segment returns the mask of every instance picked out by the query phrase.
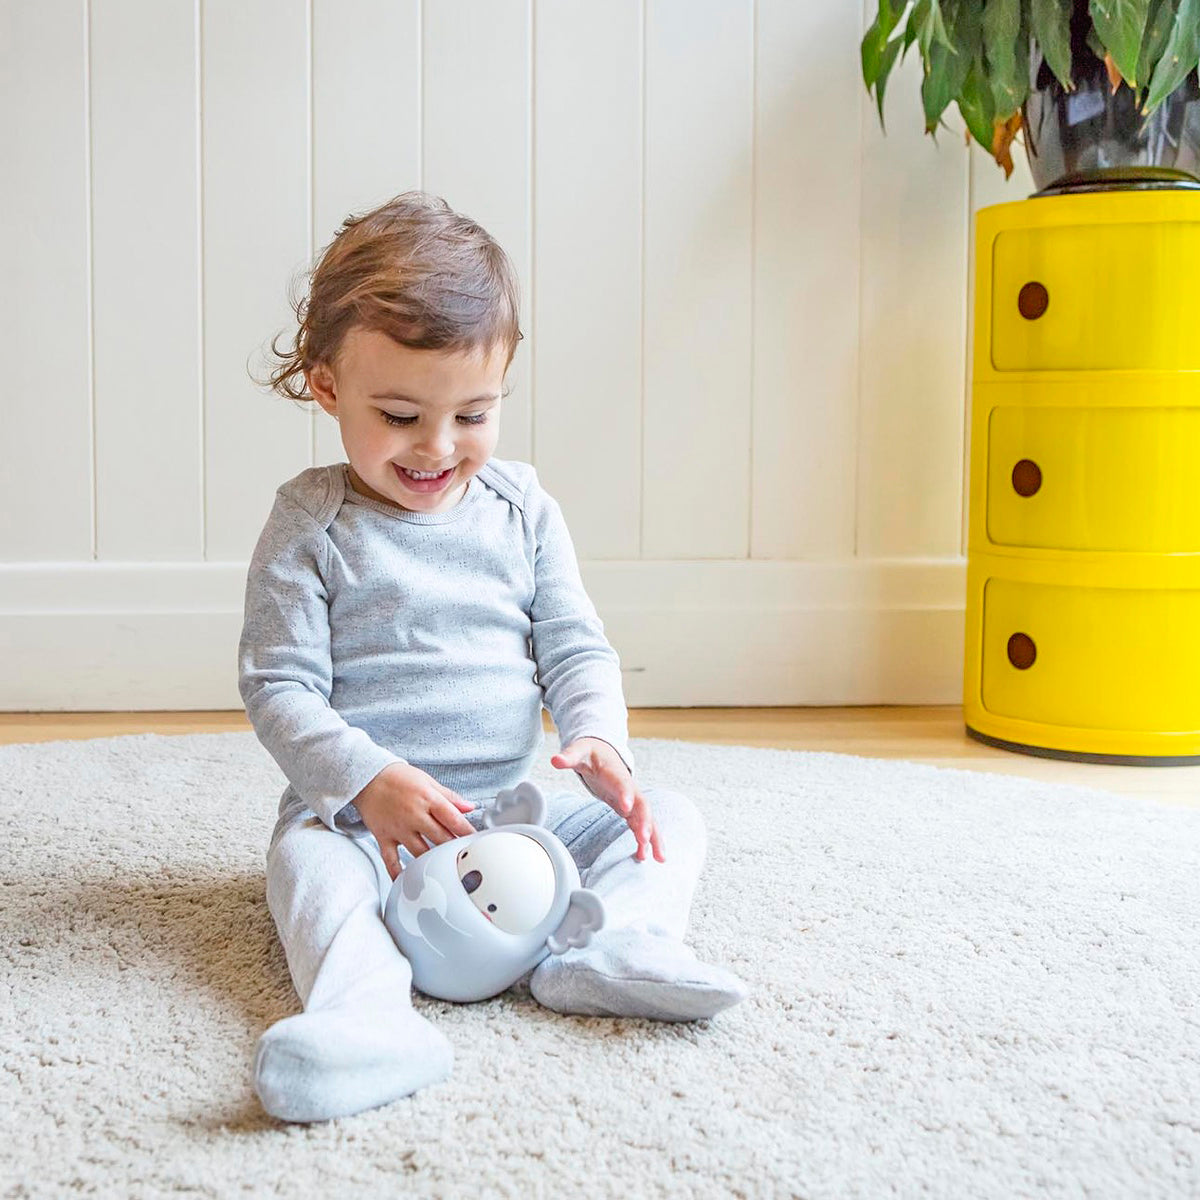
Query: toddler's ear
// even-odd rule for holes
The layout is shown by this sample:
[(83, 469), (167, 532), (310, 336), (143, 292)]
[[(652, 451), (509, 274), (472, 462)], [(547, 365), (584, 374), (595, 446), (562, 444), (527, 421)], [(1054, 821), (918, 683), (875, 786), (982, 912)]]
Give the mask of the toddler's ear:
[(310, 392), (319, 405), (331, 416), (337, 418), (336, 380), (329, 366), (321, 361), (305, 370), (305, 377)]

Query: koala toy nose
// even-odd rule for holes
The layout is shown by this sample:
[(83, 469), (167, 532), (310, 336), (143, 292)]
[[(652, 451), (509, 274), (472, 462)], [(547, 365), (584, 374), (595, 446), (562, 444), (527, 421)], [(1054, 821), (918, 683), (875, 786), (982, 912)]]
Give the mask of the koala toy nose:
[(471, 870), (462, 876), (461, 882), (465, 890), (469, 894), (476, 890), (482, 884), (482, 875), (480, 871), (476, 870)]

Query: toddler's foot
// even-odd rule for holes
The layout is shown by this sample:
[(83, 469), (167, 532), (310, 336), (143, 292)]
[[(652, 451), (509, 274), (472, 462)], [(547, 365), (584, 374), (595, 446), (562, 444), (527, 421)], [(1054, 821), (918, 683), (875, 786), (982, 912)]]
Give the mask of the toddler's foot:
[(530, 976), (530, 989), (537, 1002), (556, 1011), (573, 1014), (641, 1017), (667, 1021), (688, 1021), (708, 1018), (745, 998), (749, 991), (741, 979), (727, 970), (701, 962), (685, 944), (665, 936), (624, 929), (599, 933), (587, 947), (544, 959)]
[(266, 1111), (278, 1119), (294, 1122), (313, 1122), (344, 1116), (385, 1104), (450, 1076), (454, 1051), (445, 1037), (427, 1020), (404, 1003), (374, 1006), (355, 1005), (305, 1012), (276, 1022), (259, 1038), (254, 1061), (254, 1088)]

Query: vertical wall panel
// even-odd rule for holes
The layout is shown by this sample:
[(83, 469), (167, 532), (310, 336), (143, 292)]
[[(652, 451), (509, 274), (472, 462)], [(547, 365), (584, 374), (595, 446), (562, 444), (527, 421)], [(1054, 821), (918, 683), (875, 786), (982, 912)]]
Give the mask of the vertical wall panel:
[(473, 0), (426, 0), (423, 6), (423, 186), (484, 226), (512, 258), (521, 282), (521, 327), (528, 340), (519, 346), (507, 379), (512, 394), (504, 403), (498, 457), (527, 460), (532, 458), (529, 330), (531, 326), (530, 152), (531, 16), (529, 0), (493, 0), (486, 4)]
[(186, 560), (202, 558), (202, 490), (197, 143), (196, 9), (194, 3), (159, 4), (156, 0), (106, 0), (91, 6), (91, 102), (97, 557), (102, 560)]
[(751, 0), (655, 0), (646, 11), (645, 303), (645, 376), (643, 556), (656, 559), (745, 557), (748, 551), (751, 353), (752, 104), (753, 12)]
[(536, 8), (535, 99), (535, 309), (532, 339), (536, 397), (535, 436), (540, 479), (563, 506), (579, 555), (588, 559), (635, 558), (639, 555), (641, 491), (641, 111), (642, 20), (640, 0), (618, 0), (600, 7), (586, 0), (555, 0)]
[[(885, 92), (886, 137), (873, 100), (860, 108), (863, 166), (862, 269), (857, 554), (866, 557), (958, 555), (961, 537), (962, 437), (966, 399), (965, 374), (968, 152), (963, 141), (963, 123), (955, 105), (948, 109), (936, 141), (925, 133), (920, 95), (921, 61), (912, 51), (904, 63), (897, 63)], [(866, 0), (865, 10), (873, 20), (875, 0)]]
[(0, 4), (0, 280), (0, 325), (5, 337), (3, 382), (0, 386), (0, 561), (91, 560), (93, 553), (88, 212), (86, 46), (86, 7), (83, 0), (45, 0), (39, 3)]
[[(420, 0), (313, 0), (313, 162), (314, 254), (330, 242), (347, 215), (365, 212), (391, 197), (420, 185)], [(319, 409), (315, 413), (317, 431), (315, 462), (324, 464), (345, 459), (336, 423)]]
[(207, 558), (243, 559), (249, 556), (278, 485), (311, 463), (310, 417), (307, 410), (255, 388), (248, 372), (263, 373), (262, 353), (277, 332), (290, 342), (296, 322), (287, 302), (293, 279), (302, 275), (309, 263), (308, 15), (305, 0), (265, 0), (247, 5), (231, 0), (204, 0), (202, 31), (203, 188)]
[(755, 246), (752, 519), (751, 555), (766, 558), (824, 558), (853, 556), (854, 534), (859, 318), (860, 157), (858, 136), (849, 136), (864, 93), (859, 66), (860, 14), (856, 5), (798, 5), (792, 0), (756, 0)]

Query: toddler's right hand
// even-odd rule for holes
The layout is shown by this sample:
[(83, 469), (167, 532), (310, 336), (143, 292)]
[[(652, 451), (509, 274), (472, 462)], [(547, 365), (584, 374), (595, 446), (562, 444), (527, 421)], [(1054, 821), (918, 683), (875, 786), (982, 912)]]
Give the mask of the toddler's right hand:
[(392, 880), (396, 879), (400, 871), (398, 848), (402, 844), (415, 858), (429, 849), (425, 839), (434, 844), (441, 844), (461, 835), (469, 835), (476, 832), (462, 814), (473, 810), (475, 805), (439, 783), (426, 773), (408, 764), (394, 763), (384, 769), (355, 797), (354, 802), (363, 821), (378, 842), (384, 863)]

